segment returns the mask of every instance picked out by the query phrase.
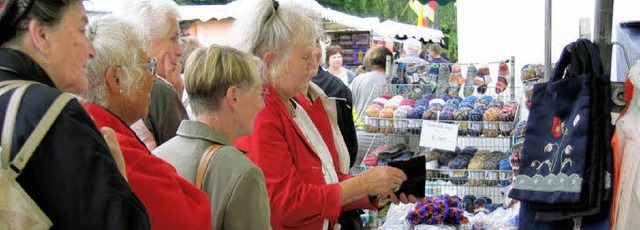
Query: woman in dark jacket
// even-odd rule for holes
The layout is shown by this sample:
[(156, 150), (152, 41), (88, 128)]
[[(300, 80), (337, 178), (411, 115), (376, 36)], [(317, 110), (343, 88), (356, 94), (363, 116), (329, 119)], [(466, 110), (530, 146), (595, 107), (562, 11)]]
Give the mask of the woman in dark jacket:
[[(76, 100), (71, 100), (57, 118), (17, 179), (19, 184), (53, 223), (52, 229), (149, 229), (149, 221), (144, 207), (132, 191), (117, 165), (114, 156), (121, 160), (121, 153), (117, 152), (113, 156), (101, 133), (88, 115)], [(10, 156), (12, 160), (54, 99), (63, 92), (78, 94), (83, 93), (87, 87), (87, 73), (85, 65), (94, 54), (93, 46), (85, 36), (84, 29), (88, 20), (81, 1), (75, 0), (44, 1), (40, 0), (9, 0), (0, 3), (0, 81), (15, 80), (26, 80), (41, 83), (30, 87), (26, 92), (18, 112)], [(11, 93), (7, 93), (0, 98), (0, 116), (4, 119)]]

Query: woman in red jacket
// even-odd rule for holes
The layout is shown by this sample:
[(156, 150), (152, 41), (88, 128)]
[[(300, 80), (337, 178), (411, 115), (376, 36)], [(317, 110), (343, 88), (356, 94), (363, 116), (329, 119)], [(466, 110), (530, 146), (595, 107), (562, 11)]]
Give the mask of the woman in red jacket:
[(210, 230), (212, 225), (208, 198), (206, 194), (178, 175), (172, 165), (151, 154), (143, 143), (136, 136), (129, 126), (147, 114), (150, 101), (150, 91), (153, 84), (157, 79), (155, 73), (157, 66), (155, 58), (150, 60), (149, 56), (144, 52), (138, 37), (132, 32), (132, 26), (127, 22), (114, 16), (110, 16), (90, 22), (87, 34), (94, 44), (97, 56), (87, 64), (89, 80), (89, 88), (82, 96), (86, 101), (82, 105), (93, 118), (98, 128), (109, 127), (115, 131), (125, 161), (127, 178), (133, 190), (142, 201), (149, 215), (152, 229), (193, 229)]
[(326, 143), (309, 114), (293, 99), (296, 95), (308, 89), (312, 73), (318, 68), (316, 42), (322, 32), (319, 19), (312, 17), (314, 13), (305, 11), (304, 7), (296, 5), (294, 1), (286, 5), (280, 5), (277, 1), (261, 0), (250, 17), (241, 18), (235, 24), (238, 36), (238, 46), (261, 58), (266, 65), (267, 87), (270, 93), (265, 100), (265, 107), (258, 115), (254, 123), (254, 131), (250, 136), (235, 142), (237, 146), (249, 151), (248, 155), (263, 171), (270, 200), (271, 212), (271, 224), (274, 229), (333, 229), (341, 211), (359, 208), (375, 209), (375, 197), (379, 195), (389, 195), (406, 179), (406, 175), (400, 170), (388, 167), (377, 167), (351, 178), (339, 169), (350, 161), (338, 156), (334, 145)]

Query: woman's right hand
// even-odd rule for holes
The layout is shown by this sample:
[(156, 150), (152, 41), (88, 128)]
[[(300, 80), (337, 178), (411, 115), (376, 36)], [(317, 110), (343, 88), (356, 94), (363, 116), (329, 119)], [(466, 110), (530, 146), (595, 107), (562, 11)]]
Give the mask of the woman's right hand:
[(365, 171), (361, 173), (356, 176), (360, 181), (364, 187), (368, 195), (373, 196), (385, 196), (393, 194), (396, 189), (405, 181), (407, 180), (405, 173), (401, 170), (393, 167), (385, 166), (378, 166)]
[(129, 181), (127, 179), (126, 171), (126, 167), (122, 152), (121, 150), (115, 133), (114, 130), (108, 127), (103, 127), (100, 131), (104, 138), (114, 159), (119, 171), (125, 179), (125, 180)]

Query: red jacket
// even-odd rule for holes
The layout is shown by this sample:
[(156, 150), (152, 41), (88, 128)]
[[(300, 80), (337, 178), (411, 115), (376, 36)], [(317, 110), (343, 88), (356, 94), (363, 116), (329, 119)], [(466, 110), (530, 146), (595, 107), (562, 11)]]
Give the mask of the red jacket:
[(132, 130), (113, 114), (98, 105), (90, 103), (83, 103), (83, 106), (95, 121), (98, 128), (109, 127), (114, 130), (121, 148), (126, 166), (127, 179), (134, 192), (140, 199), (148, 212), (152, 229), (164, 229), (168, 230), (181, 229), (195, 229), (208, 230), (212, 229), (209, 201), (207, 195), (189, 182), (179, 176), (173, 166), (161, 159), (151, 154), (144, 145), (135, 135)]
[[(331, 220), (330, 229), (334, 225), (342, 211), (358, 208), (374, 208), (366, 197), (350, 204), (345, 207), (341, 207), (342, 192), (339, 184), (326, 185), (322, 170), (322, 164), (320, 159), (309, 144), (273, 88), (269, 88), (270, 93), (265, 100), (265, 108), (256, 116), (253, 133), (249, 136), (243, 137), (234, 142), (237, 147), (249, 151), (247, 155), (264, 173), (271, 206), (271, 224), (274, 229), (321, 229), (325, 219)], [(340, 181), (347, 179), (351, 176), (341, 173), (337, 165), (338, 160), (336, 154), (332, 154), (335, 168)]]

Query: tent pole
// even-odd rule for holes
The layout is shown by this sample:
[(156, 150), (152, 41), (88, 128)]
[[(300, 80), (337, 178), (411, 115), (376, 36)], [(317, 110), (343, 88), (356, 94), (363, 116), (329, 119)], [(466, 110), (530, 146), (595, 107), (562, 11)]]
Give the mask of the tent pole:
[(543, 82), (548, 82), (550, 78), (551, 74), (551, 54), (552, 22), (552, 0), (545, 0), (545, 33), (544, 56), (544, 77)]
[(611, 61), (612, 49), (611, 38), (612, 26), (613, 6), (614, 0), (596, 0), (595, 11), (594, 25), (595, 33), (594, 43), (598, 45), (599, 52), (602, 60), (602, 64), (603, 68), (605, 74), (610, 74), (611, 70)]

